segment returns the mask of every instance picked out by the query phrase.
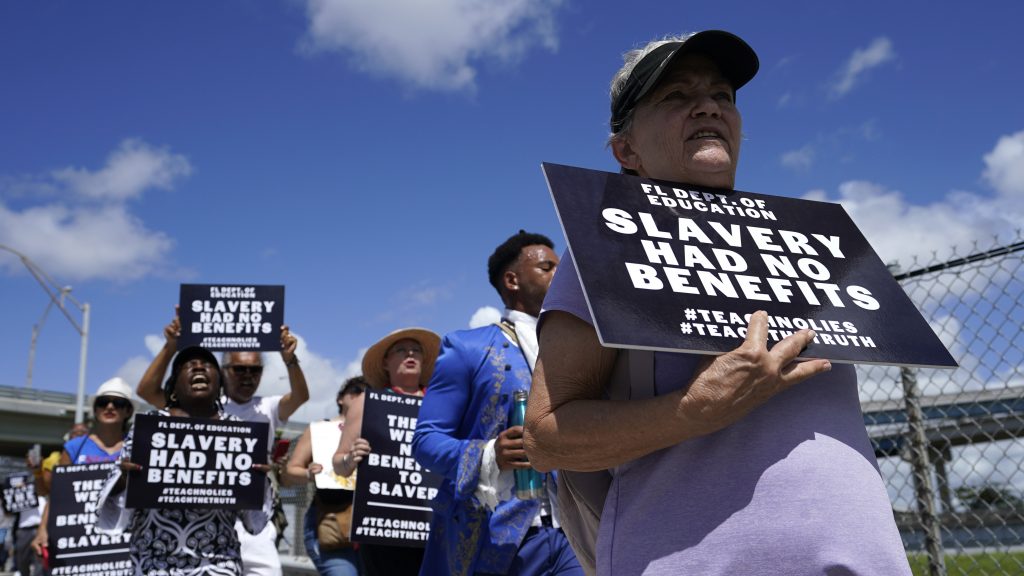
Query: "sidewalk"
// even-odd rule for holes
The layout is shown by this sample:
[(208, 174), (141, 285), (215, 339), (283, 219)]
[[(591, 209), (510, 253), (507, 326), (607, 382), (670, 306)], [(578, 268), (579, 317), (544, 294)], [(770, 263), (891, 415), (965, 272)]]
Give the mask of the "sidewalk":
[[(311, 561), (305, 556), (296, 556), (280, 554), (284, 576), (315, 576), (317, 573)], [(13, 576), (15, 572), (5, 571), (0, 571), (0, 576)]]
[(310, 559), (306, 556), (297, 556), (281, 554), (280, 557), (284, 576), (315, 576), (317, 572)]

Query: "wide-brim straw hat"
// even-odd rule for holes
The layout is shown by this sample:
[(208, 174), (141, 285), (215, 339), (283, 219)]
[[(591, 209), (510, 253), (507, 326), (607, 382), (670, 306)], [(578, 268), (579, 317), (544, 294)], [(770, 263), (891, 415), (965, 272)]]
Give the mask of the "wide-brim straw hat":
[(430, 380), (440, 347), (440, 336), (432, 331), (422, 328), (412, 327), (397, 330), (389, 334), (371, 346), (364, 355), (362, 362), (363, 376), (373, 388), (387, 388), (389, 384), (389, 377), (383, 366), (383, 361), (389, 348), (398, 341), (405, 339), (417, 340), (423, 349), (423, 356), (419, 384), (421, 388), (425, 388)]

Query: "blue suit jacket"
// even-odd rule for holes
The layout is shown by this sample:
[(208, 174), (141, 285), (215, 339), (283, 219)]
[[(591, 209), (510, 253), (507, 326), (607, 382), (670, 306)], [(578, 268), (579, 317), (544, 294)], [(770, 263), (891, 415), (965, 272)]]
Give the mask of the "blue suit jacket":
[(537, 501), (522, 501), (515, 498), (501, 503), (493, 515), (473, 497), (479, 478), (482, 454), (485, 444), (506, 428), (515, 390), (529, 390), (531, 379), (530, 369), (520, 349), (509, 341), (497, 325), (459, 331), (446, 335), (421, 407), (412, 445), (413, 453), (420, 465), (445, 478), (433, 502), (434, 514), (421, 571), (422, 575), (469, 575), (477, 572), (506, 573), (539, 507)]

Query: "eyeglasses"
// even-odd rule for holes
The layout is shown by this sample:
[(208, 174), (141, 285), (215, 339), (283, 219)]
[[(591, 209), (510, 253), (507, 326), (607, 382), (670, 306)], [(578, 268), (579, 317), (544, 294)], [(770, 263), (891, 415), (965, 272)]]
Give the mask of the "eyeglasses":
[(94, 409), (101, 409), (106, 407), (111, 404), (117, 409), (122, 410), (131, 405), (130, 401), (119, 397), (99, 397), (94, 402)]
[(423, 357), (423, 349), (417, 346), (415, 347), (403, 347), (397, 347), (390, 350), (389, 354), (395, 354), (399, 355), (403, 357), (410, 355), (410, 354), (415, 357)]
[(235, 374), (240, 375), (249, 374), (257, 376), (261, 375), (264, 367), (260, 365), (231, 365), (227, 367)]

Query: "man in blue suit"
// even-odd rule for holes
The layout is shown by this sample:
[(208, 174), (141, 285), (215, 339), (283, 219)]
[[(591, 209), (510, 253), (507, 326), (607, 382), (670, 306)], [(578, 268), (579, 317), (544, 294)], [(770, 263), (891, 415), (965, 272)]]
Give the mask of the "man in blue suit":
[[(537, 352), (536, 321), (558, 261), (550, 238), (521, 231), (501, 244), (488, 260), (488, 277), (506, 305), (500, 322), (476, 329), (455, 331), (446, 335), (422, 404), (412, 445), (415, 458), (422, 466), (445, 478), (433, 504), (433, 521), (420, 574), (425, 576), (486, 574), (531, 575), (584, 575), (563, 533), (557, 527), (550, 504), (555, 499), (519, 500), (512, 495), (513, 470), (530, 468), (523, 445), (522, 426), (507, 426), (515, 390), (529, 390)], [(546, 482), (553, 489), (553, 478)]]

